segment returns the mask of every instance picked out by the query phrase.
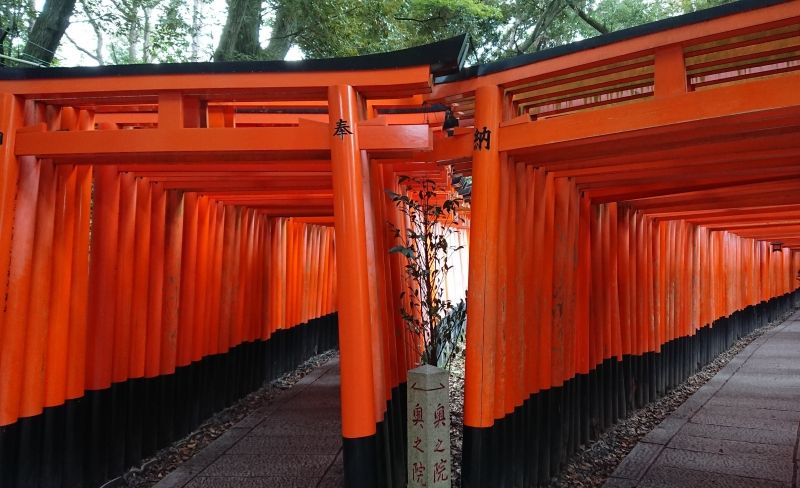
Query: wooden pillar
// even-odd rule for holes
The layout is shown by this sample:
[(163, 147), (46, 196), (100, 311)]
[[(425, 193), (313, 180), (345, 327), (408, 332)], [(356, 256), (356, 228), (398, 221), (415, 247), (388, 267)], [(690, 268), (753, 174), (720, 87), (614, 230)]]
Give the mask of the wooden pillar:
[[(0, 274), (6, 274), (9, 269), (11, 253), (15, 206), (15, 200), (17, 196), (19, 176), (19, 162), (14, 154), (14, 142), (17, 128), (21, 127), (23, 123), (23, 105), (22, 100), (8, 93), (1, 93), (0, 98)], [(0, 280), (0, 310), (4, 310), (6, 306), (6, 296), (8, 280)], [(2, 332), (5, 319), (5, 314), (0, 313), (0, 330)], [(0, 413), (0, 426), (5, 425), (2, 413)], [(0, 412), (2, 409), (3, 400), (0, 400)], [(4, 337), (0, 331), (0, 339)], [(0, 345), (0, 354), (3, 349)]]
[(490, 431), (495, 419), (495, 372), (496, 324), (498, 313), (497, 295), (498, 245), (498, 235), (500, 183), (500, 161), (497, 138), (501, 119), (501, 92), (497, 86), (479, 86), (476, 91), (476, 109), (475, 114), (476, 140), (473, 150), (473, 184), (468, 309), (470, 323), (467, 332), (464, 428), (464, 488), (493, 485), (489, 479)]
[(356, 92), (350, 85), (330, 86), (328, 92), (334, 196), (334, 214), (337, 244), (336, 249), (338, 276), (338, 297), (340, 348), (341, 359), (342, 421), (344, 444), (345, 485), (349, 487), (376, 486), (376, 430), (374, 400), (375, 395), (372, 350), (372, 326), (370, 322), (370, 302), (366, 223), (363, 194), (364, 185), (358, 140), (359, 105)]
[(96, 166), (95, 188), (92, 227), (92, 237), (87, 342), (86, 382), (91, 419), (90, 423), (87, 480), (87, 484), (98, 484), (105, 479), (110, 455), (106, 448), (111, 427), (111, 396), (109, 390), (112, 380), (113, 352), (117, 281), (117, 250), (120, 192), (119, 175), (116, 166)]

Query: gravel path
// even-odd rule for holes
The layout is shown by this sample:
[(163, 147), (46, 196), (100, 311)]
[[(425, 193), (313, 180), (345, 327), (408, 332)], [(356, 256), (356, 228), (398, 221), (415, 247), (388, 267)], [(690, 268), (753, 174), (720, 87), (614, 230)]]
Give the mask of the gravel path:
[(450, 373), (449, 392), (451, 404), (451, 428), (452, 482), (452, 487), (457, 488), (461, 486), (461, 469), (463, 434), (464, 385), (465, 369), (465, 351), (463, 345), (453, 355)]
[(259, 408), (272, 403), (281, 392), (290, 388), (310, 372), (322, 364), (338, 356), (338, 351), (332, 350), (311, 358), (291, 372), (250, 394), (210, 418), (186, 437), (163, 449), (137, 466), (130, 469), (119, 478), (106, 483), (105, 487), (149, 488), (158, 482), (179, 465), (193, 456), (249, 414)]

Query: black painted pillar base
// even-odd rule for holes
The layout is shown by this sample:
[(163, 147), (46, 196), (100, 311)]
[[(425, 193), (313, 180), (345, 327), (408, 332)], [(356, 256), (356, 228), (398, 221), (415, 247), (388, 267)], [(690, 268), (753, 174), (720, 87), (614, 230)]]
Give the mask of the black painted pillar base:
[(377, 435), (359, 438), (343, 438), (343, 457), (345, 480), (345, 488), (376, 488), (381, 485), (378, 484), (377, 461)]

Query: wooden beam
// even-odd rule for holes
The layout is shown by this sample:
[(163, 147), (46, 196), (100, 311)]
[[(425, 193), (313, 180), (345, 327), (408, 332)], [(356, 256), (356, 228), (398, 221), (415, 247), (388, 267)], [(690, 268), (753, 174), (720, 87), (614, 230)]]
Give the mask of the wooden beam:
[[(108, 131), (47, 132), (27, 128), (18, 132), (15, 152), (17, 156), (30, 155), (42, 158), (68, 159), (70, 163), (83, 162), (97, 162), (97, 158), (152, 164), (174, 159), (187, 160), (200, 159), (206, 161), (218, 158), (224, 160), (243, 155), (274, 155), (279, 158), (290, 154), (305, 159), (315, 155), (329, 160), (331, 137), (328, 125), (309, 121), (296, 127), (222, 128), (166, 128)], [(432, 148), (430, 128), (426, 125), (407, 126), (364, 126), (359, 129), (360, 140), (364, 141), (361, 149), (381, 151), (424, 151)]]

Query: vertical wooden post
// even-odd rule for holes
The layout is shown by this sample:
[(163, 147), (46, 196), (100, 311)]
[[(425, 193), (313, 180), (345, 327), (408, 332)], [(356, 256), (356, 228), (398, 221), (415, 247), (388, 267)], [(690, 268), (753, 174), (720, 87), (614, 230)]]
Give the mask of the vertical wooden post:
[(129, 442), (128, 433), (128, 415), (139, 413), (131, 403), (130, 383), (125, 381), (129, 378), (131, 343), (131, 316), (134, 263), (134, 240), (136, 213), (136, 184), (134, 176), (126, 171), (119, 175), (120, 190), (118, 233), (116, 263), (117, 281), (112, 374), (111, 409), (113, 442), (109, 445), (111, 454), (110, 473), (122, 472), (126, 466), (125, 455)]
[(337, 243), (336, 250), (338, 277), (338, 302), (340, 330), (342, 413), (344, 445), (345, 483), (348, 487), (373, 486), (378, 482), (375, 470), (376, 458), (375, 388), (373, 371), (372, 330), (370, 304), (366, 219), (362, 193), (364, 186), (358, 140), (359, 105), (356, 92), (350, 85), (330, 86), (328, 92), (334, 197), (334, 214)]
[(133, 259), (136, 210), (136, 181), (131, 173), (123, 173), (119, 175), (120, 183), (119, 224), (117, 247), (117, 262), (116, 266), (117, 274), (115, 334), (114, 347), (112, 382), (117, 383), (125, 381), (128, 377), (128, 370), (130, 363), (130, 345), (133, 277), (134, 267)]
[(148, 326), (148, 292), (150, 264), (150, 254), (152, 203), (151, 186), (150, 181), (144, 178), (139, 178), (135, 181), (137, 186), (134, 260), (135, 264), (132, 288), (131, 329), (130, 378), (141, 378), (145, 376), (147, 330)]
[(120, 188), (117, 166), (96, 166), (95, 190), (93, 211), (89, 303), (87, 341), (86, 386), (91, 392), (89, 399), (91, 419), (87, 458), (90, 465), (87, 471), (87, 484), (99, 484), (106, 476), (110, 453), (105, 449), (111, 425), (110, 394), (108, 390), (112, 383), (114, 330), (116, 305), (117, 275), (117, 250)]
[(196, 193), (188, 192), (184, 194), (183, 215), (183, 229), (180, 274), (180, 288), (179, 325), (177, 353), (177, 366), (182, 367), (190, 365), (192, 361), (193, 337), (196, 332), (195, 301), (195, 288), (197, 284), (196, 274), (197, 264), (197, 236), (198, 219), (197, 204), (198, 198)]
[(495, 418), (495, 377), (496, 322), (498, 315), (497, 293), (498, 247), (498, 232), (500, 196), (500, 160), (498, 146), (499, 125), (501, 120), (502, 100), (500, 89), (496, 86), (479, 86), (476, 91), (476, 110), (475, 115), (476, 140), (473, 150), (473, 180), (471, 246), (470, 252), (468, 312), (470, 323), (467, 329), (464, 435), (464, 488), (493, 485), (489, 477), (490, 437)]
[[(0, 275), (7, 273), (9, 269), (11, 254), (15, 206), (15, 201), (17, 197), (19, 177), (19, 162), (14, 153), (14, 143), (17, 128), (21, 127), (23, 123), (23, 102), (12, 94), (2, 93), (0, 97), (0, 132), (2, 139), (0, 143)], [(8, 280), (0, 280), (0, 310), (6, 310), (6, 296)], [(0, 313), (0, 339), (2, 339), (2, 332), (6, 314)], [(0, 400), (0, 425), (3, 425), (2, 406), (3, 400)], [(1, 370), (0, 375), (8, 374), (8, 370)]]

